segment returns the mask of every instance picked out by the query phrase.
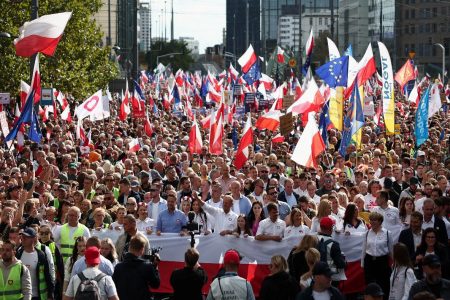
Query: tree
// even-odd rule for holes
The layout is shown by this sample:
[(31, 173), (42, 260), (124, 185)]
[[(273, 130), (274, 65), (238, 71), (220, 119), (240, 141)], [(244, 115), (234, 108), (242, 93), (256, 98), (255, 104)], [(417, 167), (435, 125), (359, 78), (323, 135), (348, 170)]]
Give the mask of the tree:
[(153, 70), (157, 66), (156, 62), (158, 57), (166, 54), (175, 53), (181, 53), (180, 55), (168, 56), (163, 57), (159, 59), (159, 63), (166, 65), (171, 64), (173, 70), (184, 69), (182, 70), (187, 70), (194, 61), (191, 55), (191, 51), (187, 47), (185, 42), (175, 40), (169, 41), (171, 42), (158, 41), (152, 44), (152, 50), (148, 53), (147, 58), (148, 63), (149, 61), (149, 69)]
[(315, 41), (315, 44), (313, 52), (313, 61), (316, 67), (318, 67), (324, 64), (328, 61), (329, 58), (328, 47), (327, 37), (331, 36), (329, 31), (323, 31), (318, 37)]
[[(40, 59), (41, 83), (44, 88), (52, 86), (57, 89), (71, 94), (78, 100), (82, 100), (101, 88), (105, 88), (109, 81), (116, 77), (118, 71), (114, 62), (110, 60), (110, 47), (100, 47), (102, 34), (92, 15), (98, 11), (102, 4), (102, 0), (39, 0), (39, 16), (68, 11), (73, 11), (72, 16), (67, 25), (53, 57), (48, 57), (41, 54)], [(0, 81), (2, 85), (1, 90), (17, 95), (21, 79), (30, 84), (29, 58), (15, 56), (15, 49), (11, 39), (0, 39)], [(20, 26), (31, 19), (30, 1), (18, 1), (6, 0), (0, 2), (0, 27), (2, 31), (10, 32), (14, 36), (18, 35)]]

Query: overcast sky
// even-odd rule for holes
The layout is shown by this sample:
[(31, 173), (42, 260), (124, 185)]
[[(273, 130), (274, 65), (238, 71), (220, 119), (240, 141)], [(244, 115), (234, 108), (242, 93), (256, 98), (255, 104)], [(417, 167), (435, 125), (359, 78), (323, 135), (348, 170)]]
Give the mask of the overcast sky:
[[(199, 47), (200, 53), (204, 53), (206, 47), (222, 43), (223, 39), (223, 28), (225, 28), (226, 18), (226, 0), (173, 0), (174, 10), (174, 35), (177, 40), (180, 37), (193, 37), (199, 41)], [(161, 36), (161, 24), (166, 24), (167, 32), (167, 38), (170, 39), (171, 5), (171, 0), (150, 0), (152, 12), (152, 37)], [(166, 14), (163, 13), (166, 2)], [(166, 15), (166, 22), (164, 22), (164, 15)]]

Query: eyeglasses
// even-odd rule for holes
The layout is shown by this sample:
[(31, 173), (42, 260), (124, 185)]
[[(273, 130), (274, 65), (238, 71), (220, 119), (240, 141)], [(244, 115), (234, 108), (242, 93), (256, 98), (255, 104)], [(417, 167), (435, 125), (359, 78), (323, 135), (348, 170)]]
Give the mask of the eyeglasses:
[(274, 196), (272, 195), (276, 195), (279, 193), (275, 191), (276, 192), (269, 193), (269, 195)]
[(134, 207), (135, 203), (126, 203), (127, 206), (129, 206), (133, 205)]
[(268, 173), (268, 171), (266, 170), (261, 170), (260, 173)]

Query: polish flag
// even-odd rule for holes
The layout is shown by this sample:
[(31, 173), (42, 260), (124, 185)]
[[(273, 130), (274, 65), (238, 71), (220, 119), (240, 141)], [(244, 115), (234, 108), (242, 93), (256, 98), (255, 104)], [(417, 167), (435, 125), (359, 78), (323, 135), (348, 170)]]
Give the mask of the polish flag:
[(280, 63), (285, 63), (284, 52), (284, 51), (281, 47), (277, 46), (277, 62)]
[(287, 109), (287, 113), (292, 112), (294, 117), (299, 114), (304, 114), (313, 111), (318, 111), (321, 107), (325, 101), (324, 97), (322, 95), (319, 90), (315, 80), (311, 80), (308, 85), (308, 88), (304, 92), (300, 98), (295, 102)]
[(78, 119), (77, 125), (76, 128), (76, 138), (80, 140), (80, 145), (86, 146), (89, 144), (89, 140), (86, 135), (82, 124), (82, 119)]
[(153, 127), (149, 119), (148, 114), (146, 114), (146, 117), (144, 125), (144, 130), (145, 134), (149, 137), (151, 137), (153, 133)]
[(141, 71), (141, 77), (140, 75), (141, 81), (141, 82), (145, 84), (149, 82), (149, 79), (144, 70)]
[(136, 152), (141, 148), (138, 138), (135, 138), (131, 140), (128, 145), (129, 147), (129, 152)]
[(71, 123), (72, 120), (70, 112), (70, 107), (68, 102), (64, 95), (61, 91), (56, 91), (55, 93), (56, 99), (60, 105), (61, 109), (61, 115), (60, 113), (61, 118), (69, 123)]
[(217, 103), (221, 103), (220, 102), (222, 98), (222, 95), (213, 88), (211, 84), (209, 84), (208, 87), (208, 94), (211, 100), (212, 100)]
[(431, 118), (435, 113), (439, 112), (440, 108), (441, 108), (442, 104), (440, 96), (440, 92), (441, 88), (440, 89), (439, 83), (434, 83), (431, 87), (429, 101), (428, 118)]
[(210, 129), (211, 121), (211, 117), (213, 112), (211, 112), (211, 114), (205, 117), (201, 120), (200, 121), (202, 128), (206, 129)]
[(359, 63), (358, 64), (358, 70), (357, 81), (359, 86), (363, 85), (376, 71), (376, 66), (371, 44), (369, 42), (369, 44), (363, 57)]
[(235, 69), (233, 65), (230, 63), (229, 71), (231, 78), (233, 81), (237, 80), (239, 76), (239, 72)]
[(279, 119), (281, 115), (284, 115), (278, 110), (276, 110), (276, 100), (272, 106), (270, 110), (265, 114), (259, 117), (256, 122), (255, 126), (259, 129), (261, 130), (266, 129), (271, 131), (275, 131), (279, 126), (280, 125), (280, 121)]
[(220, 109), (216, 112), (212, 111), (210, 125), (209, 148), (209, 152), (212, 154), (220, 155), (224, 151), (222, 150), (223, 128), (223, 118), (221, 112), (220, 114)]
[(285, 138), (285, 137), (280, 134), (277, 134), (276, 136), (272, 138), (271, 142), (274, 144), (275, 143), (280, 143), (284, 142)]
[(52, 57), (61, 38), (67, 23), (71, 17), (72, 13), (70, 12), (65, 12), (56, 14), (46, 15), (29, 22), (25, 22), (23, 26), (19, 28), (19, 37), (14, 40), (16, 51), (16, 55), (20, 56), (29, 57), (39, 52)]
[(296, 100), (300, 98), (303, 93), (302, 88), (298, 80), (298, 78), (295, 78), (293, 82), (294, 86), (295, 86), (294, 91), (295, 89), (295, 98)]
[(119, 118), (121, 121), (125, 121), (127, 118), (127, 116), (131, 113), (130, 106), (130, 98), (128, 86), (128, 80), (126, 80), (126, 85), (125, 94), (120, 105)]
[(307, 41), (305, 47), (306, 56), (310, 56), (312, 53), (314, 46), (314, 42), (313, 29), (311, 29), (311, 31)]
[(203, 146), (202, 137), (197, 122), (194, 117), (192, 126), (190, 132), (189, 137), (189, 141), (188, 145), (190, 153), (193, 154), (195, 153), (200, 154)]
[(272, 78), (267, 75), (263, 73), (261, 73), (261, 78), (259, 79), (260, 83), (264, 84), (264, 86), (266, 90), (272, 90), (274, 81)]
[(35, 91), (34, 100), (34, 104), (38, 103), (41, 97), (41, 79), (39, 67), (39, 55), (36, 55), (35, 61), (34, 63), (32, 79), (31, 84), (31, 89), (29, 90), (30, 94), (33, 90)]
[(310, 113), (307, 124), (293, 152), (291, 159), (298, 164), (306, 167), (313, 168), (317, 168), (316, 158), (325, 150), (325, 145), (322, 138), (317, 124), (314, 115), (314, 113)]
[(28, 94), (30, 90), (30, 86), (25, 82), (21, 80), (20, 89), (20, 97), (21, 103), (20, 107), (23, 108), (25, 104), (27, 97)]
[(248, 159), (249, 155), (249, 146), (253, 144), (253, 133), (251, 121), (251, 115), (249, 114), (247, 121), (245, 125), (241, 139), (235, 157), (234, 161), (234, 165), (238, 171), (239, 171)]
[(248, 48), (244, 54), (238, 59), (238, 63), (241, 65), (242, 71), (243, 73), (247, 73), (257, 60), (258, 59), (251, 44), (250, 44)]
[(186, 99), (185, 112), (186, 114), (189, 119), (189, 120), (193, 120), (194, 119), (194, 115), (192, 109), (191, 103), (189, 99), (187, 101)]

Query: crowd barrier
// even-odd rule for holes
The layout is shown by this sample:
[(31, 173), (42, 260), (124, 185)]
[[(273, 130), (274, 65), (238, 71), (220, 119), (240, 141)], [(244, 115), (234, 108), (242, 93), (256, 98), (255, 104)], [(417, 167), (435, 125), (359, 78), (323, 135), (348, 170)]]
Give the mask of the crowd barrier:
[[(209, 285), (216, 275), (222, 264), (224, 252), (232, 248), (238, 250), (243, 257), (239, 270), (239, 275), (250, 281), (255, 292), (258, 296), (262, 281), (269, 273), (270, 258), (274, 255), (282, 255), (287, 258), (292, 248), (299, 243), (299, 238), (292, 238), (284, 239), (280, 242), (268, 241), (256, 241), (253, 237), (243, 238), (237, 238), (233, 236), (222, 236), (215, 234), (195, 236), (195, 246), (200, 254), (200, 263), (208, 275), (208, 282), (204, 287), (204, 293), (208, 291)], [(190, 247), (191, 237), (167, 233), (160, 236), (152, 235), (147, 235), (152, 248), (161, 247), (160, 255), (161, 261), (159, 268), (161, 280), (161, 286), (156, 292), (171, 293), (170, 276), (173, 270), (184, 267), (184, 253)], [(341, 284), (341, 290), (346, 294), (360, 292), (364, 290), (365, 285), (363, 272), (361, 265), (362, 250), (365, 233), (355, 233), (351, 234), (335, 233), (333, 238), (340, 243), (340, 247), (346, 258), (347, 262), (346, 275), (348, 279)], [(100, 231), (93, 231), (93, 235), (103, 238), (109, 237), (115, 242), (121, 233), (111, 230), (104, 230)], [(398, 239), (401, 227), (390, 228), (395, 243)]]

